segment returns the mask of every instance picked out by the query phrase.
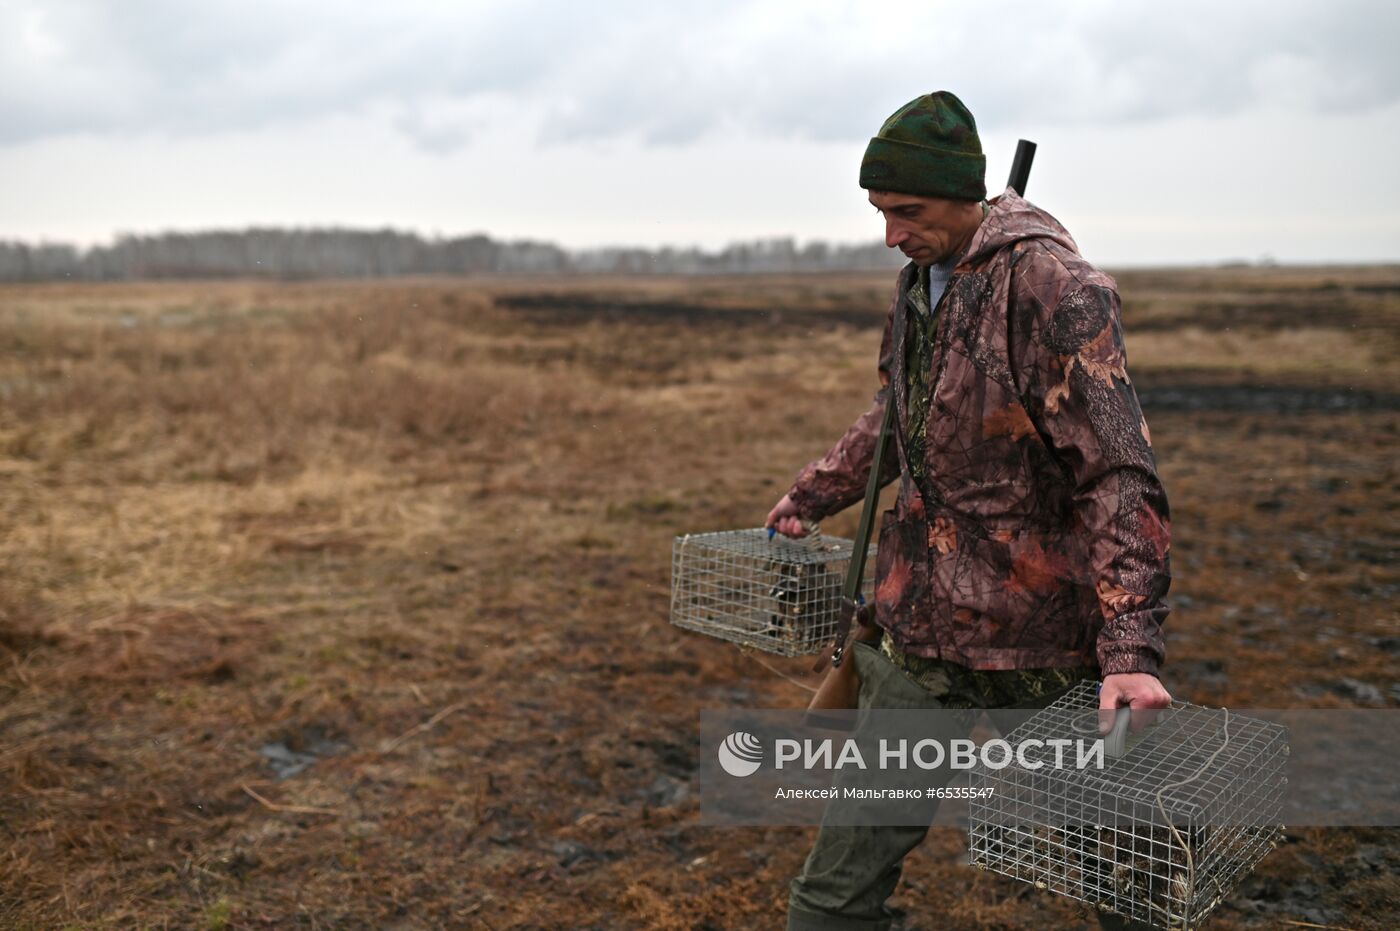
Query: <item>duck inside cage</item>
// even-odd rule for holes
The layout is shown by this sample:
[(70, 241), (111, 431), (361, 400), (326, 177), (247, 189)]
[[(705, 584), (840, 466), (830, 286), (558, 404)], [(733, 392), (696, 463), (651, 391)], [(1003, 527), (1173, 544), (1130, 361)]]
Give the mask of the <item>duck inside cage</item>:
[[(847, 538), (822, 535), (818, 528), (802, 538), (790, 538), (759, 528), (676, 536), (673, 545), (671, 622), (676, 626), (773, 653), (790, 656), (818, 653), (836, 637), (843, 585), (853, 552), (853, 542)], [(863, 597), (870, 598), (869, 571), (875, 549), (868, 549)]]

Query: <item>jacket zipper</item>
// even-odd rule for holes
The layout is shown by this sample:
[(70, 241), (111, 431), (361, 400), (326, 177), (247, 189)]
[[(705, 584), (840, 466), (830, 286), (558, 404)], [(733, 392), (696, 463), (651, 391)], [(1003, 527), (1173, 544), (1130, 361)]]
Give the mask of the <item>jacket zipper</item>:
[[(931, 312), (935, 318), (935, 328), (929, 349), (931, 368), (928, 395), (929, 408), (925, 413), (925, 431), (927, 432), (928, 419), (932, 416), (935, 399), (945, 373), (946, 353), (941, 351), (942, 337), (945, 331), (944, 303), (961, 276), (954, 274), (949, 277), (936, 304), (932, 305)], [(929, 482), (930, 476), (927, 445), (925, 444), (923, 469), (924, 482), (915, 482), (916, 488), (924, 499), (924, 512), (928, 516), (930, 504), (942, 505), (942, 498), (934, 492)], [(907, 367), (907, 355), (908, 347), (906, 343), (901, 354)], [(909, 401), (906, 388), (905, 399), (905, 414), (908, 415)], [(906, 322), (904, 339), (908, 340), (908, 326)], [(901, 423), (901, 431), (903, 418), (897, 418)], [(949, 510), (944, 506), (943, 511)]]

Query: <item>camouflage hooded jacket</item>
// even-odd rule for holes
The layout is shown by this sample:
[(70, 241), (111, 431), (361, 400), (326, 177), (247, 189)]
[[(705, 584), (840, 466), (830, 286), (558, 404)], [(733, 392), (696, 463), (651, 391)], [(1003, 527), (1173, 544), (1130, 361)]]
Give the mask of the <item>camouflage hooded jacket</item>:
[(895, 399), (894, 440), (881, 482), (901, 478), (895, 506), (881, 516), (875, 572), (877, 620), (902, 651), (985, 670), (1099, 665), (1103, 673), (1157, 672), (1165, 657), (1161, 629), (1167, 613), (1169, 512), (1136, 394), (1127, 376), (1116, 283), (1081, 257), (1070, 235), (1054, 218), (1007, 189), (993, 204), (957, 266), (941, 301), (931, 361), (923, 487), (911, 477), (903, 425), (909, 420), (905, 352), (915, 265), (902, 270), (882, 339), (876, 400), (826, 455), (803, 468), (789, 493), (804, 518), (818, 520), (862, 500), (886, 402)]

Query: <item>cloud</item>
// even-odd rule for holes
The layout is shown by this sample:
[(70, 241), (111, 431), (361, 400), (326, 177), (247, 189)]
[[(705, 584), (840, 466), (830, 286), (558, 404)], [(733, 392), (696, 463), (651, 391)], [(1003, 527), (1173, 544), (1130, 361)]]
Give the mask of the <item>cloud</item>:
[(542, 143), (629, 138), (656, 145), (680, 145), (720, 131), (839, 142), (865, 138), (882, 117), (915, 94), (946, 87), (963, 95), (984, 128), (1044, 125), (1103, 125), (1278, 106), (1306, 112), (1376, 108), (1400, 99), (1400, 60), (1387, 45), (1400, 28), (1400, 7), (1386, 2), (1282, 3), (1021, 3), (998, 6), (889, 0), (877, 6), (855, 2), (724, 2), (684, 6), (630, 1), (584, 5), (560, 0), (468, 4), (315, 2), (131, 0), (117, 5), (99, 0), (0, 0), (0, 145), (72, 133), (208, 135), (376, 112), (427, 151), (451, 152), (494, 126), (526, 126)]

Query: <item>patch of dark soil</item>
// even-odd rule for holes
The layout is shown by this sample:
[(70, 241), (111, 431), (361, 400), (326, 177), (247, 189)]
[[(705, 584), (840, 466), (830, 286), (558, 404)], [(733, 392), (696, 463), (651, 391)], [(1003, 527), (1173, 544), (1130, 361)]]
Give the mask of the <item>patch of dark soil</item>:
[(1249, 875), (1226, 904), (1224, 911), (1273, 922), (1267, 927), (1305, 927), (1304, 921), (1315, 927), (1391, 928), (1397, 892), (1396, 869), (1400, 864), (1400, 849), (1396, 846), (1394, 828), (1375, 829), (1332, 829), (1309, 837), (1285, 834), (1285, 847), (1278, 853), (1286, 867), (1276, 873), (1256, 872)]
[(0, 648), (20, 656), (30, 651), (43, 647), (50, 647), (59, 643), (58, 639), (37, 628), (27, 625), (13, 624), (0, 622)]
[(612, 862), (622, 858), (623, 854), (588, 845), (574, 840), (560, 839), (552, 842), (548, 847), (549, 851), (556, 859), (559, 866), (572, 873), (593, 864)]
[(689, 741), (689, 747), (676, 742), (661, 739), (643, 740), (633, 740), (633, 745), (651, 752), (655, 758), (654, 764), (663, 771), (688, 778), (698, 765), (698, 737)]
[(797, 312), (769, 307), (720, 307), (665, 300), (641, 301), (614, 299), (602, 296), (539, 293), (496, 296), (495, 302), (498, 307), (513, 311), (534, 323), (553, 325), (573, 325), (593, 321), (612, 323), (664, 325), (692, 327), (789, 327), (806, 330), (818, 327), (850, 326), (860, 328), (875, 328), (884, 325), (885, 309), (805, 309)]
[(1375, 685), (1349, 677), (1343, 677), (1338, 679), (1322, 682), (1305, 683), (1295, 687), (1295, 693), (1303, 698), (1312, 699), (1331, 694), (1361, 706), (1370, 707), (1384, 707), (1388, 703), (1385, 695)]
[(1370, 638), (1369, 643), (1373, 646), (1379, 649), (1393, 654), (1400, 653), (1400, 637), (1388, 636)]
[(1194, 302), (1180, 312), (1137, 318), (1132, 314), (1131, 306), (1125, 310), (1125, 325), (1130, 332), (1174, 330), (1189, 326), (1211, 329), (1228, 329), (1248, 327), (1272, 330), (1297, 328), (1360, 329), (1380, 328), (1389, 325), (1386, 317), (1368, 309), (1343, 303), (1339, 298), (1314, 295), (1299, 295), (1276, 303), (1230, 302)]
[(305, 770), (323, 757), (333, 755), (348, 748), (345, 742), (331, 738), (325, 728), (318, 725), (310, 725), (299, 730), (289, 731), (283, 740), (266, 743), (258, 751), (266, 760), (278, 780), (287, 779)]
[(1385, 567), (1395, 563), (1400, 552), (1400, 547), (1395, 539), (1348, 536), (1332, 533), (1297, 532), (1293, 536), (1292, 557), (1301, 564), (1320, 565), (1338, 561), (1350, 564), (1364, 564)]
[(1282, 918), (1291, 921), (1302, 920), (1320, 928), (1332, 926), (1332, 922), (1345, 921), (1347, 916), (1338, 909), (1319, 905), (1324, 889), (1318, 883), (1304, 879), (1283, 879), (1266, 877), (1252, 893), (1251, 897), (1241, 897), (1231, 903), (1233, 908), (1245, 913), (1276, 919)]
[(1199, 689), (1214, 690), (1223, 688), (1229, 684), (1229, 678), (1225, 661), (1214, 659), (1184, 660), (1170, 663), (1166, 673), (1174, 684), (1178, 684), (1183, 690)]
[(1153, 383), (1139, 388), (1139, 400), (1145, 412), (1187, 412), (1218, 411), (1246, 413), (1286, 414), (1308, 412), (1342, 413), (1358, 411), (1400, 411), (1400, 395), (1375, 391), (1340, 388), (1314, 388), (1283, 385), (1222, 385), (1187, 383), (1179, 384)]

